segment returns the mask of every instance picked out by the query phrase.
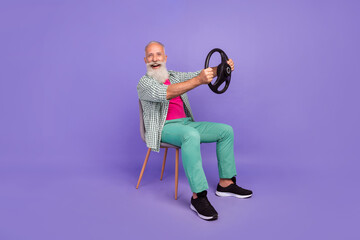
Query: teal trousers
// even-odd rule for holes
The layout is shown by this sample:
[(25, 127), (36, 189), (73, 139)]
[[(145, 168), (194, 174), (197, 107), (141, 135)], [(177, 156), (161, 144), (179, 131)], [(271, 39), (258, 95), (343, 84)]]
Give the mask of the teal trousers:
[(202, 161), (200, 147), (200, 143), (216, 142), (216, 150), (219, 175), (220, 178), (231, 178), (236, 175), (236, 171), (233, 146), (234, 140), (234, 135), (232, 127), (226, 124), (207, 122), (194, 122), (189, 117), (166, 121), (162, 133), (161, 141), (167, 143), (181, 147), (182, 163), (192, 192), (197, 193), (208, 189), (208, 185), (202, 165)]

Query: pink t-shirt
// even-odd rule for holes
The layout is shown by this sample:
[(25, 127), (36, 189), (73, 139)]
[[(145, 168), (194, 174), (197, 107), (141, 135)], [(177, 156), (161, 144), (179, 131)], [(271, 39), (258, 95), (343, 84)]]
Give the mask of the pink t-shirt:
[[(166, 120), (171, 120), (181, 118), (186, 118), (186, 115), (184, 109), (183, 102), (180, 96), (179, 96), (170, 100), (169, 105), (167, 116)], [(168, 78), (164, 83), (165, 85), (169, 85), (171, 84)]]

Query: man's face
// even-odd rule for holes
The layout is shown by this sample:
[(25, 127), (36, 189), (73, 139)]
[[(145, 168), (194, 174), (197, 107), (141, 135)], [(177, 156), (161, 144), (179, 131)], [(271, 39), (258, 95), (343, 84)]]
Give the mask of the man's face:
[(146, 48), (144, 62), (150, 65), (153, 70), (160, 68), (162, 63), (166, 63), (167, 59), (167, 57), (165, 54), (164, 49), (161, 45), (156, 43), (152, 43)]

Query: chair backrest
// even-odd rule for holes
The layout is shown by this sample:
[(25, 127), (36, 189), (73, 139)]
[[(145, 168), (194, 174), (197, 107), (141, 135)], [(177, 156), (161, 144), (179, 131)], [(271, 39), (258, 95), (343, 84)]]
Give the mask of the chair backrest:
[(145, 142), (145, 129), (143, 115), (143, 110), (140, 98), (139, 101), (139, 109), (140, 125), (140, 132), (142, 140)]

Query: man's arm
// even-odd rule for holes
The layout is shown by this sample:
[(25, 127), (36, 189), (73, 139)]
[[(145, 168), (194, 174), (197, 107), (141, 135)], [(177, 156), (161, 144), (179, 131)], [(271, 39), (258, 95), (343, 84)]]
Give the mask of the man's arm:
[[(169, 100), (189, 91), (203, 84), (209, 84), (212, 80), (213, 78), (217, 76), (217, 67), (208, 67), (210, 68), (203, 69), (198, 76), (183, 82), (169, 85), (166, 92), (166, 99)], [(234, 71), (234, 64), (232, 59), (230, 59), (226, 62), (230, 65), (232, 71)]]
[(168, 86), (166, 94), (166, 99), (169, 100), (187, 92), (203, 84), (207, 84), (211, 82), (214, 77), (213, 68), (206, 68), (201, 71), (199, 75), (193, 78), (183, 82), (179, 83), (172, 84)]

